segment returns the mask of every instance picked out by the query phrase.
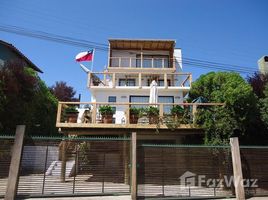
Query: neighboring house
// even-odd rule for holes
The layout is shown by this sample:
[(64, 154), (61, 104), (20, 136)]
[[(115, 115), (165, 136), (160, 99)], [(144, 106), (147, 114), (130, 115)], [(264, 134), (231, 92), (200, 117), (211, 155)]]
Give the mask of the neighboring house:
[(261, 57), (258, 61), (259, 72), (263, 74), (267, 74), (268, 72), (268, 56), (265, 56)]
[(29, 67), (33, 69), (38, 72), (43, 73), (42, 71), (23, 54), (14, 46), (13, 45), (1, 40), (0, 41), (0, 67), (4, 65), (6, 62), (13, 61), (17, 61), (22, 62), (25, 67)]

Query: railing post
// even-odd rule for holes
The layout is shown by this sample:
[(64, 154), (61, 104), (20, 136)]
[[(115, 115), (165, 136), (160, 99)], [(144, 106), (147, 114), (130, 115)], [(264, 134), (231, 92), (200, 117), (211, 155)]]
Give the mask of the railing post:
[(162, 58), (162, 68), (164, 68), (164, 58)]
[(234, 177), (234, 182), (236, 197), (237, 200), (245, 200), (245, 195), (243, 181), (243, 177), (241, 164), (240, 151), (239, 146), (239, 142), (237, 137), (232, 137), (234, 138), (230, 138), (231, 151), (232, 157), (232, 162)]
[(56, 123), (60, 123), (61, 121), (61, 116), (62, 108), (62, 104), (63, 103), (59, 102), (57, 112), (57, 116)]
[(191, 88), (192, 82), (192, 74), (190, 74), (189, 77), (189, 84)]
[(91, 86), (91, 73), (89, 71), (88, 76), (88, 78), (87, 85), (89, 89)]
[(121, 66), (121, 57), (119, 57), (119, 69)]
[(103, 82), (105, 86), (107, 85), (106, 78), (106, 73), (103, 74), (103, 80), (104, 78)]
[(132, 68), (132, 58), (130, 56), (129, 60), (129, 64), (130, 66), (128, 67)]
[(154, 58), (152, 58), (151, 63), (153, 69), (154, 67)]
[(113, 73), (112, 82), (113, 88), (115, 88), (116, 84), (115, 73)]
[(92, 115), (92, 124), (95, 124), (96, 122), (96, 118), (97, 108), (96, 103), (93, 104)]
[(192, 112), (193, 118), (193, 124), (195, 121), (195, 117), (197, 110), (197, 105), (193, 104), (192, 106), (193, 106)]
[(129, 118), (130, 114), (130, 109), (131, 108), (127, 107), (126, 112), (126, 118), (125, 122), (126, 120), (126, 125), (130, 124), (130, 119), (129, 121), (130, 116)]
[(132, 162), (131, 167), (132, 165), (131, 172), (131, 198), (132, 200), (136, 200), (137, 198), (137, 176), (136, 172), (137, 168), (136, 158), (137, 146), (136, 148), (137, 142), (136, 144), (137, 140), (136, 132), (132, 132), (131, 141), (131, 155)]
[(161, 119), (164, 115), (164, 105), (162, 104), (160, 104), (159, 109), (159, 115)]
[(142, 76), (140, 72), (139, 75), (139, 83), (138, 81), (139, 85), (140, 90), (142, 87)]
[(11, 163), (10, 164), (8, 180), (6, 190), (5, 200), (12, 200), (16, 198), (17, 191), (18, 185), (19, 172), (22, 155), (23, 149), (23, 143), (25, 131), (25, 125), (18, 125), (16, 128), (15, 140), (14, 143), (12, 151)]
[(164, 76), (164, 86), (166, 90), (168, 88), (167, 77), (167, 73), (165, 73)]
[(143, 52), (141, 50), (141, 68), (143, 68)]

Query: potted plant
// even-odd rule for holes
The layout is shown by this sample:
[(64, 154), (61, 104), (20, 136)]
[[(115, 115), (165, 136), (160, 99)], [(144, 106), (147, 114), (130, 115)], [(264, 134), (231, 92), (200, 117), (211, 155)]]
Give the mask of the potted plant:
[(159, 117), (159, 110), (158, 108), (153, 106), (149, 106), (146, 110), (147, 115), (149, 119), (149, 123), (151, 124), (155, 124), (158, 123)]
[(134, 107), (130, 107), (130, 109), (129, 114), (130, 114), (129, 116), (130, 120), (130, 124), (137, 124), (139, 116), (141, 112), (141, 108)]
[(104, 105), (99, 107), (99, 111), (102, 117), (102, 123), (112, 123), (113, 115), (114, 114), (113, 109), (110, 105)]
[(75, 106), (69, 106), (65, 108), (64, 111), (64, 116), (66, 122), (67, 120), (67, 123), (76, 123), (77, 121), (78, 113), (79, 113)]
[(171, 108), (171, 113), (174, 117), (181, 118), (182, 117), (184, 113), (184, 109), (179, 105), (176, 105)]

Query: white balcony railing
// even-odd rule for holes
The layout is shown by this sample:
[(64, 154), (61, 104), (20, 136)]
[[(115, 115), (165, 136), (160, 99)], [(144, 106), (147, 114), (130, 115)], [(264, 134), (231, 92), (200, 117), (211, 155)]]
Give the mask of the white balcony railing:
[(130, 57), (110, 57), (110, 61), (109, 68), (154, 68), (158, 69), (167, 68), (174, 68), (175, 66), (175, 59), (160, 57), (147, 58), (147, 57), (142, 58)]
[(192, 73), (161, 73), (155, 74), (147, 72), (127, 72), (129, 73), (121, 72), (93, 72), (88, 74), (88, 87), (91, 88), (101, 87), (114, 88), (122, 88), (131, 87), (144, 88), (149, 87), (150, 83), (154, 80), (158, 83), (158, 87), (166, 88), (173, 88), (177, 87), (182, 88), (190, 88), (192, 81)]

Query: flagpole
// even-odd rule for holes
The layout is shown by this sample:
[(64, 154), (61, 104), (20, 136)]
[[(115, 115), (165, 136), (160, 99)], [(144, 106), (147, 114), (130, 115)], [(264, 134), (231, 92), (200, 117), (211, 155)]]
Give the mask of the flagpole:
[(93, 67), (94, 59), (95, 49), (93, 49), (93, 53), (92, 57), (93, 55), (91, 66), (91, 71), (93, 71)]

